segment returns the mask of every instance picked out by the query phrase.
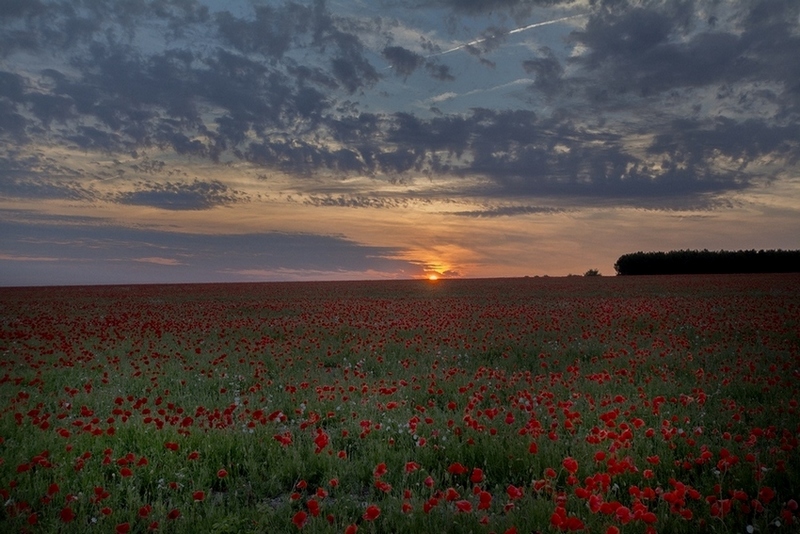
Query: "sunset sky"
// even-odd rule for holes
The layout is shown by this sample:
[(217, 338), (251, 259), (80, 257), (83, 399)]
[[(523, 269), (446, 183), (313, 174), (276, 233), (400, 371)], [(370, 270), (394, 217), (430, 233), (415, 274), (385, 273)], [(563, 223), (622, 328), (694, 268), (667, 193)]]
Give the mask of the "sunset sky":
[(273, 2), (249, 0), (0, 0), (0, 285), (23, 285), (360, 279), (454, 277), (561, 276), (594, 268), (609, 276), (619, 255), (639, 251), (690, 249), (800, 249), (800, 3), (796, 0), (570, 0), (362, 0)]

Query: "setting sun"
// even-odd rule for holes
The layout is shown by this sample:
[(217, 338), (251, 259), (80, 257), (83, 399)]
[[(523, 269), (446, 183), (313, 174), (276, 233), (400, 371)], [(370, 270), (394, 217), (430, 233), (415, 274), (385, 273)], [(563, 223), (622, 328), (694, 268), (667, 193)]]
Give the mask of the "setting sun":
[(439, 277), (438, 276), (437, 274), (429, 274), (428, 276), (428, 280), (431, 281), (437, 281)]

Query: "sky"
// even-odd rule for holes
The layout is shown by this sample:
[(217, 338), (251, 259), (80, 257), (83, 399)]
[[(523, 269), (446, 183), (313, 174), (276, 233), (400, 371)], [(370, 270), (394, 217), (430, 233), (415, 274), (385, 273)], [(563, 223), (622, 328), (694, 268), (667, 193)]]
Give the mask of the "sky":
[(638, 251), (800, 249), (800, 2), (793, 0), (292, 0), (0, 0), (0, 286), (387, 279), (439, 277), (470, 278), (581, 274), (592, 268), (611, 276), (618, 256)]

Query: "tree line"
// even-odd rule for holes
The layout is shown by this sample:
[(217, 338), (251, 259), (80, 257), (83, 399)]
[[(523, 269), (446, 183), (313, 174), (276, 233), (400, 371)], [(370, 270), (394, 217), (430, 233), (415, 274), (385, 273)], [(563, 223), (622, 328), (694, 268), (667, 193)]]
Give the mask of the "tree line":
[(614, 265), (617, 275), (689, 274), (767, 273), (779, 273), (800, 272), (800, 250), (782, 250), (744, 250), (734, 251), (684, 250), (665, 252), (640, 252), (625, 254), (619, 257)]

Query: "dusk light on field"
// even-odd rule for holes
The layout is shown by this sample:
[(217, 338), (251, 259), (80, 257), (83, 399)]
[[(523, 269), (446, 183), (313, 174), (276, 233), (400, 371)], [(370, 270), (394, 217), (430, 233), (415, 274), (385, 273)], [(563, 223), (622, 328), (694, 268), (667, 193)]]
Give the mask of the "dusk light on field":
[(639, 251), (686, 249), (800, 249), (800, 2), (792, 0), (617, 0), (260, 1), (256, 0), (0, 0), (0, 286), (186, 282), (474, 278), (580, 274), (591, 268), (609, 276), (619, 255)]

